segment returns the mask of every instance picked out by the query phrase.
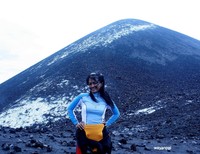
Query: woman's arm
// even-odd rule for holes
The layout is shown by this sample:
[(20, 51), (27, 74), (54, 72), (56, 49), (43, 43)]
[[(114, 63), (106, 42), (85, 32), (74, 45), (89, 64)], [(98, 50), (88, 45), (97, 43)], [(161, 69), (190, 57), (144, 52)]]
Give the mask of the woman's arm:
[(111, 110), (113, 114), (108, 120), (106, 123), (106, 126), (110, 126), (112, 124), (119, 118), (120, 114), (120, 113), (116, 105), (114, 103), (114, 105), (111, 109)]
[(73, 124), (76, 125), (80, 122), (78, 121), (74, 112), (74, 110), (79, 103), (79, 102), (81, 99), (85, 94), (81, 93), (83, 94), (80, 94), (76, 97), (74, 99), (68, 106), (67, 108), (68, 114), (69, 117)]

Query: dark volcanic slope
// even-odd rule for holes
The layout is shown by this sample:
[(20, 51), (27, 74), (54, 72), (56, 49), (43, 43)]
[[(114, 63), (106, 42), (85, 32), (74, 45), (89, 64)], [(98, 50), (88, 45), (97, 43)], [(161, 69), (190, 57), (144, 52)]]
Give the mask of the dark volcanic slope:
[[(168, 29), (146, 22), (138, 20), (128, 19), (118, 21), (102, 28), (86, 36), (64, 48), (9, 80), (0, 85), (0, 103), (1, 111), (15, 104), (16, 106), (25, 101), (28, 103), (40, 98), (42, 102), (55, 103), (62, 99), (67, 102), (81, 91), (85, 91), (85, 78), (88, 73), (98, 70), (105, 74), (107, 88), (123, 114), (119, 122), (124, 124), (127, 127), (131, 128), (133, 123), (139, 127), (153, 132), (159, 135), (158, 126), (164, 135), (169, 134), (182, 133), (183, 128), (188, 129), (190, 135), (200, 135), (195, 133), (200, 120), (198, 110), (200, 106), (199, 104), (200, 74), (200, 42), (192, 38)], [(174, 129), (170, 131), (166, 130), (166, 126)], [(139, 109), (145, 109), (150, 111), (148, 112)], [(131, 124), (129, 120), (133, 120)]]

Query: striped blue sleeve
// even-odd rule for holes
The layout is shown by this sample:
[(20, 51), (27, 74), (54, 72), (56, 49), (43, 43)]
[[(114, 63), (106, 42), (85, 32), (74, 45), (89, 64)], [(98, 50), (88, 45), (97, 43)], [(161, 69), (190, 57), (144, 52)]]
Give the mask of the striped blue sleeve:
[(78, 119), (77, 119), (75, 114), (74, 111), (76, 107), (79, 103), (79, 102), (81, 99), (85, 94), (83, 93), (81, 94), (80, 94), (74, 98), (74, 100), (69, 104), (67, 108), (68, 114), (69, 117), (73, 124), (75, 125), (79, 123)]
[(116, 105), (114, 103), (114, 107), (111, 108), (111, 110), (113, 114), (108, 120), (106, 123), (106, 126), (110, 126), (112, 124), (119, 118), (120, 114), (120, 113)]

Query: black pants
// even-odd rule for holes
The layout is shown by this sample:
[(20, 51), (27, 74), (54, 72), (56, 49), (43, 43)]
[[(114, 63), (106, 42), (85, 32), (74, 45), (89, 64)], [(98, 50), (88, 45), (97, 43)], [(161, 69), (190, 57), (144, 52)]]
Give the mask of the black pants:
[(95, 141), (87, 138), (84, 130), (77, 129), (76, 134), (77, 143), (79, 147), (81, 150), (82, 154), (87, 154), (88, 148), (90, 149), (97, 148), (97, 152), (94, 153), (99, 154), (111, 154), (112, 146), (111, 138), (110, 137), (109, 133), (106, 128), (107, 127), (104, 127), (103, 132), (103, 139), (99, 141)]

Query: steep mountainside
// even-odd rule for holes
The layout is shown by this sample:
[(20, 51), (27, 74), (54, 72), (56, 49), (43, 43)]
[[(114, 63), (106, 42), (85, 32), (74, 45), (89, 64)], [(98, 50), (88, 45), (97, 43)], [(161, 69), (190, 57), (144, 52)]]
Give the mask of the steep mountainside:
[[(88, 73), (95, 71), (100, 71), (105, 75), (107, 88), (122, 113), (120, 123), (129, 130), (134, 126), (142, 131), (148, 130), (149, 133), (153, 132), (156, 134), (181, 134), (183, 129), (187, 129), (186, 133), (194, 136), (200, 134), (196, 133), (200, 120), (198, 110), (200, 106), (200, 89), (200, 41), (179, 33), (154, 24), (139, 20), (127, 19), (115, 22), (100, 29), (90, 34), (71, 44), (29, 68), (7, 81), (0, 85), (0, 124), (4, 126), (16, 127), (25, 126), (29, 126), (35, 123), (47, 123), (48, 121), (57, 120), (66, 116), (66, 107), (73, 97), (81, 92), (87, 91), (87, 87), (85, 83), (85, 79)], [(166, 129), (170, 127), (170, 130)]]

